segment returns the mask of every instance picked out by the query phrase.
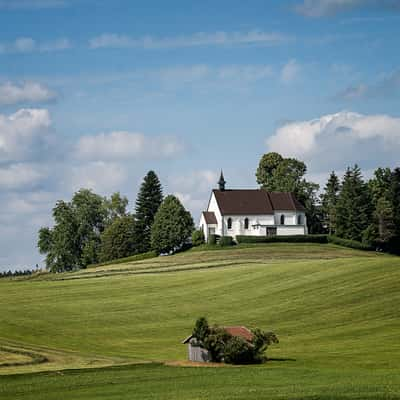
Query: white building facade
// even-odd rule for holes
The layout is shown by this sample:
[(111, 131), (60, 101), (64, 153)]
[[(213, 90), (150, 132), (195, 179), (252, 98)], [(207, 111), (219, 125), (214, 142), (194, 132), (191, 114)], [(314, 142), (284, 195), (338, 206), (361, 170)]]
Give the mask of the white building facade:
[(218, 190), (213, 190), (208, 205), (207, 210), (202, 213), (199, 224), (204, 233), (206, 242), (211, 234), (216, 234), (222, 236), (230, 236), (234, 238), (239, 235), (254, 236), (297, 235), (304, 235), (308, 233), (304, 206), (298, 201), (292, 193), (284, 192), (268, 192), (262, 189), (247, 190), (226, 190), (222, 173)]

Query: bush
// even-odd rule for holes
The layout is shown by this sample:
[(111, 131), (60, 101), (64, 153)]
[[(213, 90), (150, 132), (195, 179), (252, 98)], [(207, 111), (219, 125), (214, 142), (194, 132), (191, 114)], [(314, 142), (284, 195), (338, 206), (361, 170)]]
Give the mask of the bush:
[(254, 356), (253, 347), (251, 343), (240, 337), (231, 337), (226, 344), (224, 354), (224, 362), (231, 364), (247, 364), (254, 363)]
[(328, 242), (331, 243), (355, 249), (362, 250), (373, 250), (373, 248), (368, 244), (363, 243), (358, 241), (341, 238), (331, 235), (329, 236), (328, 237)]
[(218, 235), (214, 234), (210, 234), (208, 240), (208, 244), (213, 245), (215, 245), (219, 239), (221, 237)]
[(323, 244), (328, 242), (327, 235), (287, 235), (277, 236), (279, 235), (273, 236), (251, 236), (239, 235), (235, 237), (239, 244), (248, 243), (274, 243), (278, 242), (295, 243), (323, 243)]
[(219, 245), (222, 246), (232, 246), (234, 244), (233, 239), (231, 236), (222, 236), (219, 241)]
[(192, 244), (193, 246), (197, 246), (201, 245), (205, 243), (205, 239), (204, 235), (203, 230), (200, 229), (198, 230), (193, 231), (192, 236)]

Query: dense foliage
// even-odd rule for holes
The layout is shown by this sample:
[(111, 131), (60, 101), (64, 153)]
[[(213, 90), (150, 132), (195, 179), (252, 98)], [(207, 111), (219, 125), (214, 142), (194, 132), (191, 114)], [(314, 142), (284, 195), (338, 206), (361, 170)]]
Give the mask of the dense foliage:
[(170, 195), (164, 199), (155, 216), (151, 231), (151, 245), (152, 249), (160, 254), (164, 254), (174, 252), (181, 249), (191, 236), (194, 229), (194, 223), (190, 214), (183, 206), (177, 197)]
[(216, 326), (210, 327), (206, 318), (201, 316), (196, 322), (193, 330), (192, 335), (198, 345), (208, 350), (212, 361), (215, 362), (223, 362), (231, 364), (248, 364), (261, 363), (267, 360), (265, 353), (269, 345), (279, 342), (275, 334), (271, 332), (265, 332), (257, 328), (251, 331), (253, 335), (253, 339), (248, 341), (241, 337), (233, 336), (222, 327)]
[(108, 206), (110, 203), (100, 196), (87, 189), (82, 189), (74, 194), (71, 202), (58, 201), (53, 210), (54, 225), (53, 228), (41, 228), (39, 232), (39, 238), (38, 245), (40, 253), (46, 255), (46, 267), (50, 270), (54, 272), (66, 271), (84, 267), (89, 264), (97, 262), (101, 239), (101, 235), (110, 219), (110, 210)]
[(137, 253), (137, 245), (135, 233), (135, 221), (134, 217), (130, 215), (116, 218), (104, 231), (101, 236), (101, 241), (99, 259), (100, 262), (105, 262), (130, 256)]
[(371, 250), (374, 248), (370, 245), (359, 241), (341, 238), (333, 235), (328, 235), (327, 239), (329, 243), (337, 244), (342, 246), (360, 250)]
[(321, 233), (322, 229), (322, 223), (321, 210), (318, 204), (317, 192), (320, 185), (307, 181), (304, 177), (307, 171), (306, 163), (293, 158), (285, 158), (276, 152), (272, 152), (263, 155), (259, 163), (256, 173), (257, 182), (262, 187), (268, 191), (274, 192), (275, 191), (290, 192), (294, 193), (297, 199), (305, 206), (309, 232), (312, 233)]
[(151, 245), (151, 228), (158, 209), (162, 202), (163, 198), (161, 183), (154, 171), (149, 171), (145, 177), (139, 191), (136, 202), (135, 213), (135, 235), (139, 240), (137, 242), (137, 249), (139, 253), (150, 251)]
[(198, 229), (194, 231), (193, 230), (191, 241), (192, 241), (192, 245), (196, 247), (197, 246), (199, 246), (205, 243), (205, 239), (203, 230), (202, 229)]

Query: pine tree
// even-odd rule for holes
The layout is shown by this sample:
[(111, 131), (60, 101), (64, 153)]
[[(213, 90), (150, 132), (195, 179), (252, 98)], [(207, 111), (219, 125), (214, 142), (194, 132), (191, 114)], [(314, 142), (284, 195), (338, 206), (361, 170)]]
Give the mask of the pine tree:
[(362, 237), (363, 231), (367, 229), (371, 222), (372, 206), (368, 186), (363, 182), (361, 171), (356, 164), (353, 168), (348, 168), (344, 177), (336, 208), (336, 234), (341, 237), (348, 239), (361, 241)]
[(135, 240), (137, 244), (137, 252), (142, 253), (150, 250), (151, 229), (154, 219), (156, 213), (163, 200), (162, 189), (160, 181), (154, 171), (149, 171), (144, 179), (137, 197), (135, 211)]
[(156, 213), (151, 232), (151, 245), (152, 249), (159, 253), (166, 253), (173, 252), (181, 248), (191, 235), (194, 229), (194, 223), (191, 214), (184, 208), (179, 199), (172, 195), (166, 197)]
[(329, 178), (327, 183), (324, 189), (324, 193), (321, 195), (322, 209), (324, 225), (327, 227), (329, 234), (334, 234), (336, 230), (336, 206), (338, 198), (340, 187), (340, 183), (338, 178), (334, 171), (332, 171)]

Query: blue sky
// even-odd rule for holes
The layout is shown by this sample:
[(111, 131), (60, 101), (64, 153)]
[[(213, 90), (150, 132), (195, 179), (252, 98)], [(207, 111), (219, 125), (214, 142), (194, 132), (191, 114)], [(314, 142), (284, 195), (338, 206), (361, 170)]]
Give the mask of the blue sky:
[(176, 193), (196, 218), (207, 202), (209, 190), (214, 186), (218, 172), (222, 167), (230, 187), (255, 187), (255, 170), (260, 156), (269, 150), (304, 160), (308, 166), (310, 178), (322, 184), (332, 168), (340, 173), (350, 164), (359, 162), (367, 177), (376, 166), (396, 166), (400, 149), (400, 53), (397, 48), (400, 29), (400, 0), (202, 1), (117, 1), (65, 0), (0, 0), (0, 189), (0, 268), (41, 264), (41, 257), (36, 250), (36, 234), (40, 226), (51, 224), (51, 209), (57, 199), (67, 199), (81, 187), (89, 187), (106, 196), (117, 190), (128, 197), (132, 208), (140, 181), (149, 168), (154, 169), (160, 176), (166, 193)]

